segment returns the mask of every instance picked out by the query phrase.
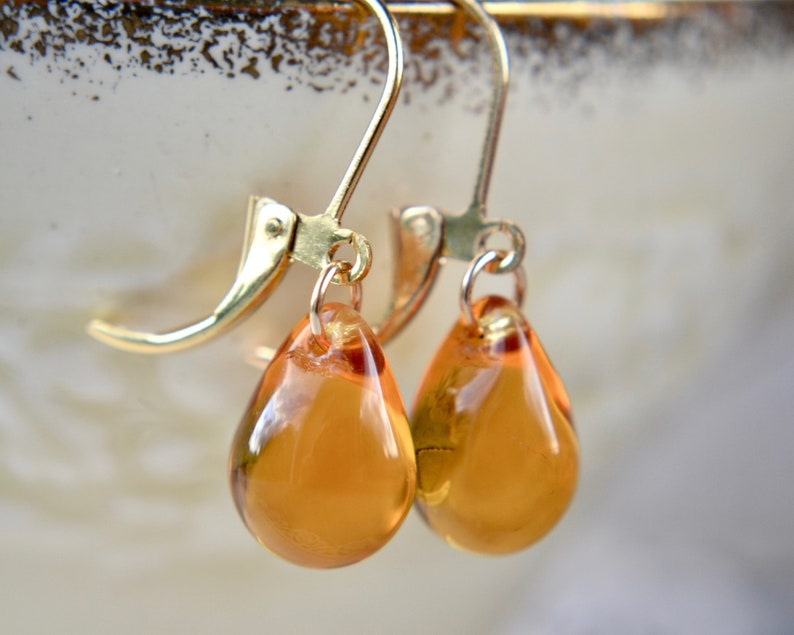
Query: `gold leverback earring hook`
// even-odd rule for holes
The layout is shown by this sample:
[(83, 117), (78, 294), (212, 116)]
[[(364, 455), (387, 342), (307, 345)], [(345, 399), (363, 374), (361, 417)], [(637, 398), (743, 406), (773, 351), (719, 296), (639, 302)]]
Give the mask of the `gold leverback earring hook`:
[(503, 273), (515, 270), (522, 262), (525, 251), (525, 238), (520, 228), (511, 221), (486, 218), (486, 203), (506, 101), (510, 70), (508, 54), (504, 38), (498, 25), (477, 0), (451, 0), (478, 22), (484, 28), (492, 57), (493, 81), (491, 102), (472, 200), (467, 209), (460, 215), (451, 215), (429, 206), (413, 206), (395, 211), (392, 216), (396, 238), (395, 273), (392, 301), (377, 331), (381, 340), (386, 341), (395, 335), (410, 321), (424, 301), (436, 278), (439, 265), (446, 257), (469, 262), (484, 251), (488, 237), (496, 233), (506, 234), (511, 242), (511, 248), (500, 261), (489, 264), (489, 272)]
[(522, 263), (525, 249), (525, 240), (522, 230), (511, 221), (486, 219), (486, 203), (509, 86), (510, 64), (505, 41), (501, 30), (493, 17), (487, 13), (478, 0), (451, 0), (460, 6), (482, 26), (485, 31), (492, 57), (493, 75), (493, 85), (491, 103), (472, 200), (467, 210), (461, 215), (444, 214), (445, 225), (443, 256), (468, 262), (483, 251), (488, 236), (495, 233), (506, 233), (511, 240), (512, 248), (499, 263), (494, 263), (493, 272), (504, 273), (515, 270)]
[(367, 163), (396, 103), (403, 78), (403, 47), (396, 22), (380, 0), (355, 0), (376, 17), (384, 33), (387, 50), (388, 66), (383, 91), (368, 126), (340, 183), (325, 212), (313, 216), (303, 215), (269, 198), (250, 197), (243, 248), (234, 284), (210, 315), (201, 320), (164, 333), (154, 333), (117, 326), (100, 319), (93, 319), (87, 326), (88, 333), (100, 341), (117, 348), (140, 353), (163, 353), (190, 348), (220, 334), (254, 311), (271, 295), (283, 276), (291, 260), (297, 260), (320, 270), (329, 265), (333, 254), (340, 244), (351, 243), (356, 253), (356, 259), (348, 273), (335, 275), (334, 283), (356, 284), (365, 277), (371, 266), (371, 248), (365, 236), (340, 226), (341, 218)]

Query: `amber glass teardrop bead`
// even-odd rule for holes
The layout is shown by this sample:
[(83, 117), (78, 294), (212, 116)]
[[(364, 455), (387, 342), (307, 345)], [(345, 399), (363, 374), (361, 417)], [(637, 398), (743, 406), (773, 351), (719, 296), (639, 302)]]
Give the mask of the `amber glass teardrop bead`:
[(230, 456), (230, 484), (237, 508), (248, 529), (261, 544), (284, 559), (300, 565), (318, 568), (338, 567), (358, 562), (383, 546), (398, 529), (414, 500), (416, 476), (415, 461), (407, 419), (398, 388), (375, 336), (355, 309), (339, 304), (328, 304), (321, 311), (327, 342), (322, 344), (312, 333), (307, 318), (298, 324), (269, 365), (237, 431)]
[(478, 326), (468, 324), (463, 318), (454, 326), (429, 366), (419, 388), (411, 424), (418, 468), (417, 507), (431, 528), (456, 548), (484, 554), (503, 554), (523, 549), (541, 538), (557, 523), (572, 499), (578, 474), (578, 447), (566, 392), (534, 333), (517, 306), (504, 298), (485, 297), (472, 308)]

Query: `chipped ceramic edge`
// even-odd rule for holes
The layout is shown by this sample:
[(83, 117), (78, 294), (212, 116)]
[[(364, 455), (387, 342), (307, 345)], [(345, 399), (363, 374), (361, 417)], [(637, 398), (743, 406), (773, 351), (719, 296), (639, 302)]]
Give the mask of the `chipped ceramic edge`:
[[(287, 91), (300, 84), (318, 91), (347, 91), (356, 86), (370, 87), (384, 71), (385, 58), (373, 20), (362, 23), (355, 12), (312, 12), (304, 6), (288, 5), (271, 6), (219, 3), (211, 8), (190, 2), (174, 3), (0, 2), (0, 50), (15, 53), (20, 59), (0, 70), (2, 78), (24, 82), (26, 67), (42, 67), (65, 83), (103, 66), (102, 79), (92, 80), (101, 86), (121, 74), (218, 74), (233, 78), (259, 79), (264, 73), (282, 76)], [(553, 72), (563, 86), (576, 83), (591, 73), (589, 61), (594, 54), (621, 62), (629, 72), (663, 62), (686, 65), (732, 63), (736, 54), (746, 51), (778, 53), (794, 42), (794, 3), (764, 2), (738, 7), (736, 3), (695, 4), (698, 8), (670, 19), (643, 24), (623, 19), (510, 18), (503, 20), (517, 79)], [(408, 55), (404, 96), (409, 99), (412, 93), (438, 89), (443, 101), (457, 94), (468, 76), (487, 69), (485, 56), (479, 54), (479, 29), (455, 16), (403, 16), (400, 21)], [(333, 72), (348, 67), (349, 73)]]

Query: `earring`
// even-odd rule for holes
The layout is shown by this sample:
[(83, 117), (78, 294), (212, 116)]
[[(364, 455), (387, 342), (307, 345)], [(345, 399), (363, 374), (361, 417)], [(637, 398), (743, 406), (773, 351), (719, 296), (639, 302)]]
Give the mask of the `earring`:
[(353, 306), (321, 303), (329, 283), (345, 263), (332, 263), (322, 272), (313, 293), (310, 314), (296, 326), (270, 363), (234, 437), (229, 468), (232, 493), (239, 512), (250, 531), (264, 546), (293, 563), (325, 569), (355, 563), (382, 547), (398, 529), (414, 501), (416, 464), (407, 418), (396, 383), (376, 337), (356, 310), (359, 300), (354, 297)]
[[(413, 316), (432, 286), (442, 259), (451, 258), (471, 262), (461, 285), (461, 316), (430, 363), (418, 388), (411, 423), (417, 463), (417, 508), (430, 527), (454, 547), (477, 553), (502, 554), (520, 550), (539, 540), (557, 523), (572, 499), (578, 475), (578, 443), (574, 431), (567, 394), (535, 334), (520, 310), (524, 292), (522, 263), (525, 241), (521, 229), (509, 221), (487, 219), (485, 203), (508, 84), (509, 66), (505, 42), (497, 24), (475, 0), (453, 0), (484, 27), (493, 56), (495, 90), (472, 204), (463, 214), (451, 217), (431, 207), (408, 207), (394, 214), (398, 242), (411, 257), (410, 264), (397, 266), (395, 297), (382, 328), (386, 336), (396, 332)], [(471, 305), (473, 283), (482, 271), (499, 274), (512, 272), (516, 278), (516, 301), (490, 295)], [(512, 243), (509, 251), (486, 249), (486, 242), (493, 233), (505, 233)]]
[[(94, 320), (88, 326), (89, 333), (104, 342), (129, 351), (159, 353), (187, 348), (218, 334), (260, 306), (278, 284), (291, 260), (299, 260), (322, 271), (313, 293), (308, 317), (298, 324), (272, 359), (234, 437), (229, 465), (229, 475), (234, 502), (246, 526), (261, 544), (292, 563), (318, 568), (338, 567), (357, 562), (381, 548), (398, 529), (414, 501), (416, 477), (415, 459), (405, 409), (378, 340), (359, 314), (360, 283), (370, 268), (371, 250), (365, 237), (339, 226), (341, 216), (394, 106), (402, 80), (403, 50), (395, 22), (380, 0), (357, 0), (376, 17), (384, 31), (388, 55), (387, 80), (375, 113), (341, 183), (325, 212), (314, 216), (302, 215), (269, 198), (251, 198), (243, 250), (235, 283), (210, 317), (166, 333), (146, 333)], [(331, 282), (351, 286), (354, 306), (322, 303)], [(342, 243), (351, 243), (357, 255), (354, 263), (331, 260)]]
[(537, 337), (520, 310), (523, 293), (523, 269), (513, 270), (519, 279), (515, 302), (498, 296), (486, 296), (471, 306), (472, 286), (478, 274), (504, 260), (504, 252), (489, 250), (473, 260), (462, 281), (461, 316), (431, 361), (417, 391), (411, 423), (417, 463), (417, 507), (426, 522), (451, 545), (467, 551), (486, 554), (501, 554), (519, 551), (540, 539), (558, 522), (572, 499), (578, 474), (578, 445), (573, 426), (568, 396)]

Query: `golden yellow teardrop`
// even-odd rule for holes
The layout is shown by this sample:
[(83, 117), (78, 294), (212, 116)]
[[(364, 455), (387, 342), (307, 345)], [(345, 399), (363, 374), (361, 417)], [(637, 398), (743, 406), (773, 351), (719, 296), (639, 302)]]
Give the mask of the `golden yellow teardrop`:
[(262, 545), (288, 561), (308, 567), (329, 568), (352, 564), (374, 553), (390, 539), (404, 519), (414, 499), (416, 476), (414, 453), (404, 407), (395, 381), (374, 334), (355, 310), (341, 304), (326, 304), (321, 315), (329, 345), (321, 346), (309, 329), (308, 317), (298, 324), (269, 365), (234, 438), (230, 461), (230, 484), (237, 508), (248, 529)]
[(417, 507), (429, 525), (451, 545), (469, 551), (486, 554), (503, 554), (523, 549), (543, 537), (560, 519), (573, 497), (578, 473), (578, 445), (572, 423), (568, 397), (535, 334), (516, 305), (501, 297), (486, 297), (472, 308), (480, 330), (460, 319), (445, 340), (427, 370), (418, 391), (411, 423), (418, 468)]

